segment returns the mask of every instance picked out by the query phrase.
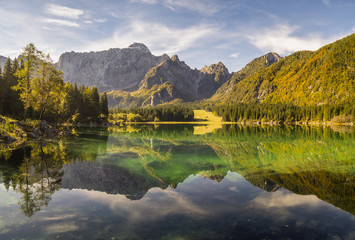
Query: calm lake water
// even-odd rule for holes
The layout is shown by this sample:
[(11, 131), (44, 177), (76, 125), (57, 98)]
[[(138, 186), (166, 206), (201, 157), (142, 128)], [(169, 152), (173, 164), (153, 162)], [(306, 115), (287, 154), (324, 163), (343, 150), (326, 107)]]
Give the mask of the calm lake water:
[(230, 125), (206, 134), (195, 134), (198, 127), (190, 125), (151, 125), (121, 128), (97, 129), (76, 129), (76, 137), (33, 143), (16, 150), (0, 149), (0, 239), (296, 239), (355, 239), (355, 128), (305, 127), (246, 127)]

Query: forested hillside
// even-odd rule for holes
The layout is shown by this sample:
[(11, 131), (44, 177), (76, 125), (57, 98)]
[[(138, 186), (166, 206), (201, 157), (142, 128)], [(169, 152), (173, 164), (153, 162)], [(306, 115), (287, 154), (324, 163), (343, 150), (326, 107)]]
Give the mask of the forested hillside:
[(281, 58), (277, 53), (273, 53), (271, 52), (267, 54), (260, 57), (256, 58), (249, 63), (242, 69), (233, 74), (231, 78), (219, 88), (216, 92), (212, 97), (212, 99), (218, 99), (222, 97), (227, 93), (232, 90), (235, 85), (244, 79), (262, 70), (279, 61)]
[(278, 62), (244, 79), (235, 85), (231, 91), (217, 99), (213, 100), (225, 103), (261, 103), (280, 103), (291, 104), (300, 106), (307, 105), (338, 104), (344, 102), (354, 102), (355, 80), (355, 34), (352, 35), (325, 46), (314, 52), (308, 51), (300, 51), (282, 59)]

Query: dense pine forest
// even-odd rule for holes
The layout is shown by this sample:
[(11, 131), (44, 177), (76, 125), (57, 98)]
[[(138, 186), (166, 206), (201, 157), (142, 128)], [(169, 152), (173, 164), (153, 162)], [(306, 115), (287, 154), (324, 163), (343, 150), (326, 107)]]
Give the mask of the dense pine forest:
[(28, 44), (24, 49), (19, 58), (12, 61), (8, 58), (2, 71), (0, 68), (0, 114), (20, 119), (24, 119), (28, 118), (33, 119), (45, 120), (53, 122), (85, 122), (98, 121), (108, 117), (108, 103), (106, 93), (99, 94), (97, 87), (76, 86), (69, 83), (64, 83), (61, 71), (57, 70), (50, 57), (39, 50), (32, 44)]
[(304, 51), (296, 52), (286, 57), (268, 67), (250, 75), (233, 86), (231, 90), (226, 94), (219, 96), (219, 98), (213, 100), (219, 103), (266, 103), (271, 104), (282, 103), (300, 106), (308, 106), (332, 104), (342, 104), (345, 102), (355, 102), (355, 33), (331, 44), (325, 46), (316, 51)]
[(255, 103), (248, 104), (242, 103), (227, 105), (214, 106), (209, 108), (216, 115), (221, 116), (223, 121), (239, 122), (248, 121), (255, 121), (266, 122), (275, 121), (288, 123), (303, 122), (320, 122), (343, 123), (352, 122), (355, 117), (355, 105), (350, 102), (340, 104), (328, 104), (316, 106), (299, 106), (288, 104), (284, 104), (280, 103), (276, 104), (269, 104), (263, 103), (259, 104)]
[(149, 122), (156, 121), (154, 122), (163, 121), (193, 121), (194, 117), (194, 113), (192, 108), (181, 105), (165, 105), (167, 106), (149, 107), (143, 108), (121, 109), (114, 109), (109, 115), (109, 121), (114, 124), (126, 122)]

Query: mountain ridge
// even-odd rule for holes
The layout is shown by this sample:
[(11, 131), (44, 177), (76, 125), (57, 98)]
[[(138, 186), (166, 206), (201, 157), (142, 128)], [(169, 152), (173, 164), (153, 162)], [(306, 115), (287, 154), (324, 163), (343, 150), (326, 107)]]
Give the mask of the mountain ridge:
[(139, 89), (130, 93), (121, 91), (114, 91), (107, 93), (110, 100), (110, 106), (117, 106), (121, 108), (129, 107), (154, 106), (167, 103), (175, 103), (183, 101), (192, 101), (210, 98), (220, 86), (228, 80), (230, 76), (228, 69), (221, 62), (207, 66), (200, 70), (190, 68), (184, 61), (180, 61), (179, 56), (175, 55), (156, 66), (150, 69), (141, 81), (139, 85)]
[[(147, 46), (142, 43), (134, 43), (125, 48), (112, 48), (108, 50), (93, 52), (67, 52), (62, 54), (56, 66), (64, 72), (64, 81), (92, 86), (96, 85), (100, 92), (108, 90), (108, 96), (111, 107), (138, 107), (181, 102), (192, 102), (198, 100), (203, 100), (212, 103), (269, 103), (273, 104), (282, 103), (297, 105), (317, 105), (339, 103), (345, 101), (354, 101), (355, 83), (355, 33), (332, 43), (326, 45), (315, 51), (299, 51), (281, 58), (277, 53), (271, 52), (254, 59), (237, 72), (232, 73), (220, 62), (203, 67), (199, 70), (190, 67), (176, 55), (170, 57), (165, 54), (156, 57), (151, 53)], [(0, 56), (0, 65), (3, 65), (7, 58)]]
[(275, 104), (280, 103), (299, 105), (337, 104), (346, 101), (354, 101), (355, 95), (355, 33), (333, 43), (326, 45), (315, 51), (302, 51), (296, 52), (284, 58), (268, 67), (257, 72), (244, 79), (233, 86), (232, 90), (223, 96), (213, 100), (231, 103), (243, 102), (246, 103), (255, 103), (262, 102)]
[(217, 99), (223, 95), (229, 92), (233, 87), (235, 85), (242, 80), (259, 71), (265, 68), (270, 66), (275, 63), (279, 61), (281, 58), (277, 53), (273, 52), (270, 52), (260, 57), (254, 59), (243, 67), (242, 69), (234, 73), (230, 79), (220, 87), (212, 97), (212, 99)]
[(83, 84), (92, 86), (96, 85), (100, 91), (122, 90), (124, 89), (132, 91), (137, 89), (140, 81), (149, 69), (157, 65), (169, 57), (165, 54), (158, 56), (154, 56), (144, 44), (140, 43), (134, 43), (126, 48), (112, 48), (108, 50), (93, 52), (67, 52), (62, 54), (56, 64), (57, 67), (64, 72), (64, 80), (67, 82), (76, 83), (79, 85)]

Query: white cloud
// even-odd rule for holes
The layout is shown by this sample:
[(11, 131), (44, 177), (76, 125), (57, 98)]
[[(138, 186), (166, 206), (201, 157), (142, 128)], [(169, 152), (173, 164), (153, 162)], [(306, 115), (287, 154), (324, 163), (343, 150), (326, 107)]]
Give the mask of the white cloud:
[[(40, 17), (36, 18), (31, 13), (6, 10), (0, 9), (0, 28), (3, 36), (0, 39), (0, 46), (2, 46), (0, 50), (0, 55), (13, 58), (18, 56), (22, 51), (22, 48), (26, 46), (29, 43), (34, 43), (38, 49), (50, 54), (54, 61), (56, 61), (62, 52), (80, 48), (76, 46), (82, 46), (83, 38), (76, 30), (76, 28), (61, 27), (59, 24), (63, 24), (62, 22), (58, 24), (48, 23), (44, 23), (46, 20)], [(73, 25), (73, 23), (64, 23), (67, 25)], [(32, 24), (23, 24), (29, 22)]]
[(42, 29), (48, 30), (52, 30), (50, 31), (55, 30), (57, 29), (47, 27), (43, 26), (45, 27), (42, 27)]
[(115, 47), (126, 47), (134, 42), (141, 42), (152, 48), (151, 50), (156, 54), (161, 54), (165, 53), (170, 54), (175, 54), (181, 51), (194, 47), (200, 39), (213, 36), (216, 32), (216, 28), (209, 25), (197, 25), (186, 28), (172, 28), (160, 23), (142, 22), (144, 21), (133, 20), (126, 28), (116, 30), (112, 37), (94, 42), (85, 47), (84, 51), (99, 50), (104, 50)]
[(240, 53), (238, 52), (234, 53), (229, 56), (233, 58), (238, 58), (238, 57)]
[(318, 34), (310, 34), (304, 37), (300, 37), (293, 35), (297, 29), (297, 27), (284, 24), (282, 25), (277, 25), (276, 27), (262, 30), (259, 29), (254, 31), (247, 34), (247, 38), (251, 43), (264, 52), (268, 52), (272, 51), (276, 52), (280, 54), (288, 54), (295, 51), (306, 50), (316, 50), (324, 45), (333, 41), (339, 38), (339, 36), (326, 39), (321, 38)]
[(58, 5), (52, 4), (48, 4), (47, 6), (46, 4), (45, 12), (48, 14), (57, 16), (62, 17), (74, 19), (78, 19), (80, 16), (84, 14), (84, 11), (80, 9), (76, 9)]
[(156, 0), (130, 0), (131, 3), (140, 3), (153, 5), (158, 3), (158, 1)]
[(218, 12), (222, 9), (221, 5), (216, 2), (212, 0), (193, 0), (195, 1), (187, 0), (130, 0), (131, 3), (139, 3), (153, 5), (160, 3), (161, 4), (173, 11), (177, 11), (180, 8), (186, 9), (188, 10), (197, 12), (203, 15), (212, 15)]
[(73, 27), (77, 27), (77, 28), (81, 26), (78, 23), (70, 21), (64, 20), (54, 19), (48, 18), (44, 18), (43, 17), (42, 22), (47, 23), (53, 24), (61, 26)]
[(212, 15), (222, 10), (223, 8), (221, 5), (209, 0), (193, 0), (195, 1), (187, 0), (163, 0), (165, 6), (169, 8), (174, 11), (176, 11), (176, 8), (184, 8), (193, 11), (195, 11), (203, 15)]
[(100, 23), (104, 23), (107, 22), (107, 19), (94, 19), (94, 22)]
[(83, 23), (88, 24), (92, 24), (94, 22), (90, 20), (84, 20)]

